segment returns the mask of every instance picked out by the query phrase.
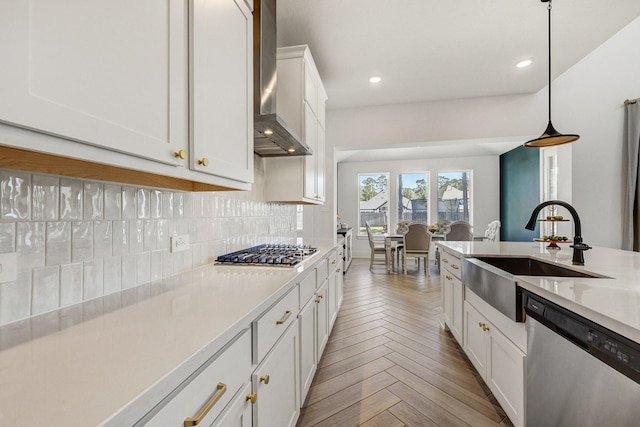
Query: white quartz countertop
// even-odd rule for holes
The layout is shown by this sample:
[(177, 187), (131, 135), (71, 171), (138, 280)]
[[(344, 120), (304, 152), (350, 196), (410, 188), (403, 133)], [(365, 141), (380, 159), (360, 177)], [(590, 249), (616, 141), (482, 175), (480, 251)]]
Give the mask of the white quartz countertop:
[(442, 250), (465, 257), (493, 255), (500, 256), (527, 256), (558, 264), (572, 269), (607, 277), (605, 278), (571, 278), (523, 276), (515, 276), (519, 286), (570, 310), (634, 341), (640, 343), (640, 253), (599, 247), (584, 252), (585, 266), (575, 266), (571, 264), (572, 250), (568, 245), (563, 245), (560, 251), (547, 251), (547, 243), (507, 242), (437, 242)]
[(100, 425), (116, 414), (107, 425), (129, 425), (145, 413), (140, 412), (156, 403), (233, 337), (250, 326), (251, 321), (294, 286), (298, 275), (310, 271), (334, 245), (318, 246), (319, 251), (296, 268), (219, 266), (211, 264), (171, 278), (81, 304), (0, 328), (0, 426), (34, 425), (87, 426)]

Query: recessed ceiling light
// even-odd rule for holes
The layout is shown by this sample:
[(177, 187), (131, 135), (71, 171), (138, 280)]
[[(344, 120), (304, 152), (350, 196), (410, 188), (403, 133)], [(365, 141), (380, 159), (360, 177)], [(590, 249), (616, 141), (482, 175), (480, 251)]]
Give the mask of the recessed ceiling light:
[(294, 153), (295, 152), (295, 148), (291, 147), (290, 149), (289, 147), (287, 151), (290, 153)]
[(263, 134), (269, 136), (273, 135), (273, 130), (271, 129), (265, 129), (263, 133), (265, 133)]
[(379, 83), (381, 81), (381, 77), (379, 76), (373, 76), (369, 78), (369, 82), (372, 83)]
[(520, 61), (515, 64), (516, 68), (525, 68), (529, 66), (533, 63), (533, 59), (531, 58), (527, 58)]

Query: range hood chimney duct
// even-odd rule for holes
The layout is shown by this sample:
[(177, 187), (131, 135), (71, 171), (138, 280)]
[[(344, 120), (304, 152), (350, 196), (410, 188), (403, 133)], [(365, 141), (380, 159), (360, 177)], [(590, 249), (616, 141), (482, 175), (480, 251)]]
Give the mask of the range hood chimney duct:
[(263, 157), (275, 157), (308, 155), (312, 154), (312, 150), (306, 146), (300, 137), (290, 130), (282, 118), (277, 115), (276, 104), (277, 74), (277, 43), (276, 20), (276, 0), (255, 0), (253, 16), (254, 60), (254, 152)]

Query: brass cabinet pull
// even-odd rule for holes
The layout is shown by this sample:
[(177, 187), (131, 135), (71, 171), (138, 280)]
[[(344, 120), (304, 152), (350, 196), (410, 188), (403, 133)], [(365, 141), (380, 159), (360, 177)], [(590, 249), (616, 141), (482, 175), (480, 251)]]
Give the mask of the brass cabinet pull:
[(279, 325), (284, 324), (289, 317), (291, 316), (292, 312), (293, 311), (287, 310), (286, 309), (285, 314), (281, 319), (276, 321), (276, 324)]
[(316, 298), (315, 301), (318, 305), (321, 301), (321, 299), (320, 298)]
[(321, 300), (323, 298), (323, 294), (318, 294), (318, 296)]
[(208, 167), (209, 162), (208, 158), (204, 157), (206, 158), (199, 159), (198, 162), (201, 165), (206, 167), (207, 165)]
[(449, 263), (449, 262), (446, 258), (442, 260), (444, 263)]
[(227, 388), (226, 384), (222, 383), (218, 383), (216, 388), (216, 392), (203, 408), (201, 410), (199, 414), (194, 418), (186, 418), (184, 421), (184, 427), (194, 426), (198, 425), (207, 414), (218, 401), (224, 394), (226, 392)]
[(246, 394), (246, 401), (251, 401), (252, 404), (255, 404), (257, 400), (257, 393)]
[(336, 260), (332, 260), (332, 265), (336, 264)]
[(483, 323), (481, 322), (479, 322), (479, 327), (483, 328), (481, 327), (483, 327)]
[(336, 272), (340, 272), (341, 270), (339, 267), (336, 271)]
[(479, 322), (479, 328), (480, 326), (483, 330), (484, 331), (488, 331), (489, 329), (489, 327), (483, 322)]
[(267, 374), (260, 377), (259, 382), (264, 382), (265, 384), (269, 384), (270, 376)]
[(176, 158), (185, 159), (187, 156), (187, 151), (182, 149), (180, 150), (175, 152), (174, 155)]
[(453, 278), (453, 277), (449, 275), (445, 275), (446, 279), (448, 280), (452, 280)]
[(452, 268), (456, 269), (460, 269), (458, 268), (460, 267), (454, 264), (452, 264)]

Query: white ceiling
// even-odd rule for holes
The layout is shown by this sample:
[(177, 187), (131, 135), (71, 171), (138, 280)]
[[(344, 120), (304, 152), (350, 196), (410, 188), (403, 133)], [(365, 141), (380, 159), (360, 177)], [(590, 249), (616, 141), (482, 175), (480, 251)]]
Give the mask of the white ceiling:
[[(529, 93), (536, 93), (547, 85), (547, 4), (537, 0), (444, 0), (277, 0), (278, 46), (308, 44), (310, 48), (328, 94), (327, 109), (336, 109)], [(554, 77), (565, 71), (627, 24), (640, 15), (640, 0), (617, 0), (610, 2), (591, 0), (557, 0), (553, 2), (552, 21), (552, 73)], [(534, 64), (526, 69), (515, 69), (515, 62), (526, 57), (534, 58)], [(367, 81), (371, 75), (381, 75), (382, 82), (374, 86)]]

